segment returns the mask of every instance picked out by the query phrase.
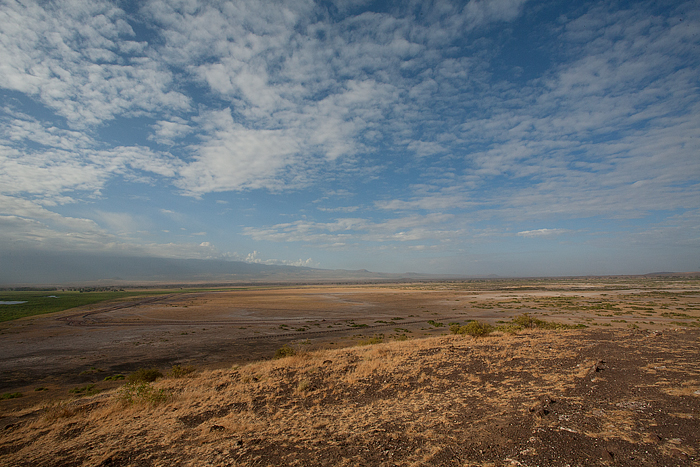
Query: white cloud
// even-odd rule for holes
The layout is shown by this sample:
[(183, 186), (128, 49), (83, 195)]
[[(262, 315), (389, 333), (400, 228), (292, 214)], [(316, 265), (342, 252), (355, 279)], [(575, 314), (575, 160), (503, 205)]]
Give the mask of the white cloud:
[(248, 254), (244, 260), (245, 262), (257, 264), (274, 265), (279, 265), (303, 267), (310, 267), (314, 268), (320, 266), (320, 263), (316, 262), (312, 258), (293, 260), (265, 259), (261, 259), (259, 251), (254, 251)]
[(132, 214), (124, 212), (107, 212), (99, 210), (95, 211), (96, 218), (100, 220), (102, 224), (108, 228), (108, 231), (118, 234), (127, 234), (135, 232), (142, 228), (143, 220), (136, 220)]
[(4, 251), (29, 251), (102, 253), (120, 255), (135, 255), (181, 258), (206, 259), (229, 259), (230, 255), (221, 252), (211, 244), (179, 243), (157, 243), (150, 241), (145, 241), (137, 235), (137, 230), (150, 221), (135, 218), (132, 214), (100, 211), (95, 211), (95, 216), (105, 227), (91, 219), (63, 216), (46, 209), (38, 203), (9, 196), (0, 195), (0, 254)]
[(137, 170), (165, 177), (174, 177), (180, 161), (160, 153), (156, 153), (145, 147), (118, 147), (107, 150), (81, 149), (77, 150), (47, 149), (43, 150), (21, 151), (6, 144), (0, 138), (0, 193), (16, 195), (27, 193), (46, 198), (47, 202), (59, 203), (66, 199), (64, 193), (69, 192), (87, 192), (98, 193), (109, 179), (115, 176), (134, 176)]
[(519, 232), (515, 235), (519, 236), (531, 238), (532, 237), (549, 237), (556, 236), (571, 232), (570, 230), (564, 229), (554, 229), (542, 228), (544, 229), (539, 229)]
[(194, 129), (182, 118), (175, 117), (168, 121), (158, 121), (153, 125), (154, 133), (155, 134), (149, 135), (149, 139), (153, 140), (161, 144), (174, 145), (177, 140), (181, 139), (185, 136), (194, 131)]
[(445, 229), (444, 225), (455, 218), (447, 214), (429, 214), (424, 216), (416, 215), (376, 222), (360, 218), (342, 218), (326, 223), (311, 222), (302, 220), (259, 228), (245, 227), (242, 233), (256, 240), (264, 240), (276, 242), (307, 242), (322, 246), (330, 246), (334, 247), (351, 242), (408, 242), (421, 240), (448, 241), (463, 232)]
[(134, 35), (125, 12), (106, 1), (59, 1), (42, 5), (31, 3), (5, 2), (0, 12), (0, 55), (3, 59), (0, 63), (0, 87), (22, 92), (37, 98), (44, 104), (66, 118), (73, 128), (84, 128), (110, 120), (119, 115), (133, 115), (165, 108), (183, 110), (189, 107), (189, 98), (171, 89), (173, 76), (156, 61), (140, 53), (141, 47), (133, 45), (119, 49), (119, 42)]

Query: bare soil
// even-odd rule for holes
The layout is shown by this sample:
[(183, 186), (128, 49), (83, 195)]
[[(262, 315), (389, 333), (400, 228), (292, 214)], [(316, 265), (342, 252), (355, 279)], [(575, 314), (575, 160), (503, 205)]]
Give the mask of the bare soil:
[[(114, 304), (6, 323), (0, 328), (0, 362), (2, 393), (21, 392), (25, 397), (0, 401), (0, 465), (475, 465), (581, 465), (700, 465), (700, 329), (700, 294), (694, 282), (618, 282), (582, 281), (466, 283), (294, 288), (173, 295), (154, 300)], [(163, 378), (152, 386), (167, 396), (167, 401), (125, 403), (122, 382), (104, 381), (104, 377), (156, 364), (164, 370), (174, 364), (193, 364), (199, 369), (192, 378)], [(513, 335), (500, 333), (481, 339), (447, 334), (447, 326), (428, 325), (477, 319), (495, 324), (525, 312), (550, 321), (590, 326), (582, 330), (548, 331), (527, 330)], [(72, 395), (70, 389), (92, 383), (101, 393), (90, 397)], [(298, 351), (297, 356), (268, 360), (285, 343)]]

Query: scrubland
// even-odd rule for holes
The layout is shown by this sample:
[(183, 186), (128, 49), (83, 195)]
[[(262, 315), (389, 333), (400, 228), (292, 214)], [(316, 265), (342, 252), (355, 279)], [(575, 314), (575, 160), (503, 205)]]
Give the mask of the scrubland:
[(91, 465), (582, 465), (697, 465), (700, 436), (700, 369), (697, 364), (700, 333), (693, 331), (642, 332), (637, 330), (595, 331), (587, 330), (525, 330), (516, 334), (498, 333), (482, 338), (454, 335), (307, 352), (230, 368), (163, 376), (152, 383), (135, 381), (97, 395), (26, 408), (4, 422), (0, 444), (0, 462), (4, 465)]
[(187, 293), (146, 301), (101, 305), (4, 323), (0, 328), (0, 369), (4, 386), (0, 408), (0, 466), (328, 465), (407, 466), (583, 466), (598, 465), (671, 466), (700, 465), (700, 292), (696, 280), (615, 281), (591, 280), (531, 281), (290, 288), (262, 291)]

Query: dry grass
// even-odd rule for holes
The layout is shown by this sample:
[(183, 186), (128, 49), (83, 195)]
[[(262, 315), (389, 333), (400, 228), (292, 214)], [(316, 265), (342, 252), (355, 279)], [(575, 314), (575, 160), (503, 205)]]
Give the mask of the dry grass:
[[(546, 448), (532, 445), (533, 433), (579, 436), (600, 442), (639, 443), (645, 433), (634, 416), (648, 410), (653, 402), (608, 395), (609, 403), (597, 413), (584, 406), (589, 386), (604, 387), (606, 372), (590, 374), (599, 358), (596, 340), (588, 331), (532, 331), (514, 335), (500, 334), (478, 339), (462, 336), (448, 336), (400, 342), (393, 341), (347, 349), (306, 352), (222, 370), (188, 373), (188, 378), (164, 378), (152, 383), (141, 383), (141, 396), (134, 385), (72, 402), (61, 402), (17, 414), (17, 422), (1, 432), (0, 461), (3, 465), (275, 465), (509, 465), (546, 455)], [(699, 381), (696, 369), (675, 392), (662, 384), (659, 388), (667, 397), (691, 399)], [(681, 446), (661, 444), (655, 456), (689, 456), (696, 455), (686, 436)], [(695, 357), (680, 359), (676, 357), (657, 366), (687, 370)], [(542, 418), (533, 415), (533, 407), (545, 393), (560, 405), (541, 406)], [(672, 412), (690, 415), (674, 418), (697, 427), (698, 414), (685, 409)], [(631, 353), (646, 336), (625, 335)], [(670, 352), (672, 339), (658, 346)], [(640, 372), (658, 371), (647, 365)], [(559, 406), (560, 413), (545, 414)]]

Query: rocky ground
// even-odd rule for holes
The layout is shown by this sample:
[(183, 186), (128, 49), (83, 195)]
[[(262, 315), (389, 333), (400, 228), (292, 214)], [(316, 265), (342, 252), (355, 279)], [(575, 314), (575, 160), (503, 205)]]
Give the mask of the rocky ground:
[(153, 383), (111, 389), (96, 395), (4, 411), (0, 423), (0, 464), (9, 466), (310, 465), (590, 466), (601, 465), (657, 466), (700, 466), (700, 332), (696, 329), (591, 329), (554, 331), (526, 330), (513, 335), (500, 333), (484, 338), (454, 335), (378, 343), (348, 348), (306, 352), (298, 345), (296, 355), (215, 370), (202, 370), (181, 378), (165, 377)]

